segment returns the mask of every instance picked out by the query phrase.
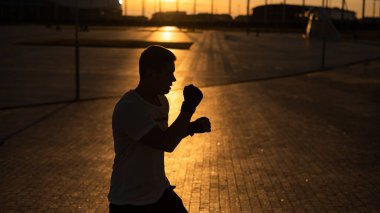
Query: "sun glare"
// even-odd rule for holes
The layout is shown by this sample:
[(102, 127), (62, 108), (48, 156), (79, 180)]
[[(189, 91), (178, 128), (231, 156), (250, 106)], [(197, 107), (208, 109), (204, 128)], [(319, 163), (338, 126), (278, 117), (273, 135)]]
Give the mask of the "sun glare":
[(161, 27), (160, 30), (161, 31), (170, 32), (178, 30), (178, 28), (174, 26), (163, 26), (165, 27)]
[(173, 33), (171, 32), (163, 32), (162, 35), (162, 40), (165, 41), (172, 41), (173, 39)]

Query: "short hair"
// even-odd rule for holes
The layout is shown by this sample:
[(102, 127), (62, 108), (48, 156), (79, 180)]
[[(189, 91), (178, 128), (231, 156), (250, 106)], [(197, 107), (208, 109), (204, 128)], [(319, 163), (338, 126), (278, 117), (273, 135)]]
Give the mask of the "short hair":
[(146, 48), (142, 53), (139, 60), (139, 68), (140, 78), (145, 75), (147, 71), (149, 68), (155, 71), (158, 71), (168, 63), (173, 62), (176, 60), (176, 56), (169, 50), (164, 47), (157, 45), (151, 45)]

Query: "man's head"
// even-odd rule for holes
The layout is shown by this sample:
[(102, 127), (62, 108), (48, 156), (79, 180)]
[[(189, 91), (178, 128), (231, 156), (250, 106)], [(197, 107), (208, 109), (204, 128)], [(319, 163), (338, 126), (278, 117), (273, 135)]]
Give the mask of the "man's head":
[(159, 94), (165, 94), (169, 92), (172, 82), (176, 81), (174, 76), (175, 66), (174, 61), (176, 60), (176, 56), (169, 50), (161, 46), (154, 45), (150, 46), (143, 51), (140, 57), (139, 64), (140, 82), (146, 82), (153, 89)]

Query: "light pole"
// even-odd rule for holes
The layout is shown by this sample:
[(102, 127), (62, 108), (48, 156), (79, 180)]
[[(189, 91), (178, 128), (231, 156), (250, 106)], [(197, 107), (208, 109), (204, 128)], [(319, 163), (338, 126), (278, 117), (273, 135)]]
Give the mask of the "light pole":
[(247, 6), (246, 11), (247, 9), (246, 13), (248, 19), (249, 18), (250, 10), (250, 0), (247, 0)]
[(79, 51), (79, 15), (78, 0), (75, 0), (75, 9), (74, 7), (75, 13), (74, 11), (75, 17), (75, 68), (76, 72), (75, 77), (76, 75), (76, 94), (75, 99), (77, 102), (80, 98), (80, 73)]
[(193, 3), (193, 13), (195, 16), (196, 12), (196, 0), (194, 0)]
[(375, 18), (376, 14), (376, 0), (373, 0), (373, 18)]
[(344, 12), (345, 0), (342, 0), (341, 14), (341, 20), (343, 23), (344, 19)]
[(127, 16), (127, 0), (123, 0), (124, 16)]
[(328, 17), (326, 9), (327, 9), (328, 5), (328, 0), (322, 0), (322, 12), (325, 17), (323, 17), (321, 21), (322, 21), (322, 56), (321, 69), (324, 70), (326, 66), (325, 67), (326, 53), (327, 37), (326, 33), (327, 21)]
[(268, 0), (265, 0), (264, 13), (264, 27), (266, 28), (267, 27), (268, 15), (268, 7), (267, 9), (268, 5)]
[(176, 12), (179, 12), (179, 0), (176, 0)]
[(362, 7), (362, 19), (366, 18), (365, 17), (365, 4), (366, 6), (365, 0), (363, 0)]
[(250, 32), (249, 26), (250, 27), (249, 25), (250, 17), (249, 18), (250, 12), (250, 0), (247, 0), (246, 13), (246, 18), (247, 18), (246, 22), (247, 26), (246, 33), (248, 36)]
[(145, 14), (145, 0), (142, 0), (142, 15), (144, 18)]
[(215, 14), (214, 13), (213, 11), (214, 9), (214, 0), (211, 0), (211, 15)]
[(284, 0), (283, 4), (282, 17), (282, 23), (285, 24), (286, 14), (286, 0)]
[(231, 0), (229, 0), (229, 5), (228, 5), (229, 7), (228, 12), (229, 10), (229, 14), (231, 17), (232, 9), (231, 4)]

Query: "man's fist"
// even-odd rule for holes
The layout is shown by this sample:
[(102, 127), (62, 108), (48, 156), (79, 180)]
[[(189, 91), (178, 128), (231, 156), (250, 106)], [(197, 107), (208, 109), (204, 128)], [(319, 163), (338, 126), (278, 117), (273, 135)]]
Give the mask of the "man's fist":
[(208, 118), (206, 117), (202, 117), (200, 118), (199, 118), (195, 121), (190, 123), (188, 131), (188, 134), (192, 136), (195, 133), (200, 133), (211, 132), (211, 124)]
[(184, 97), (184, 101), (190, 103), (196, 107), (197, 106), (198, 106), (201, 101), (203, 97), (203, 95), (199, 88), (195, 87), (195, 86), (191, 84), (187, 86), (184, 89), (183, 93)]
[(187, 112), (191, 114), (193, 114), (194, 113), (196, 108), (202, 100), (203, 96), (202, 92), (198, 88), (191, 84), (184, 88), (183, 94), (184, 96), (184, 101), (181, 108), (181, 111)]

